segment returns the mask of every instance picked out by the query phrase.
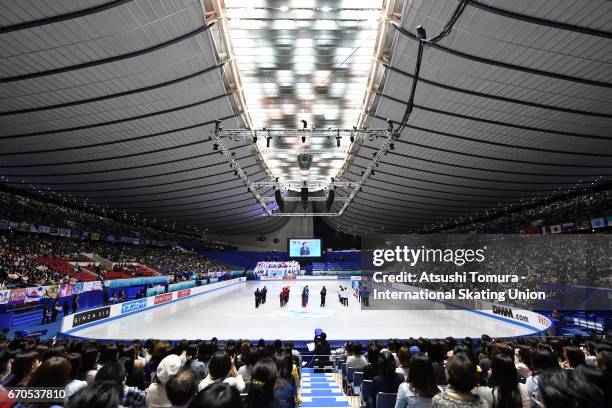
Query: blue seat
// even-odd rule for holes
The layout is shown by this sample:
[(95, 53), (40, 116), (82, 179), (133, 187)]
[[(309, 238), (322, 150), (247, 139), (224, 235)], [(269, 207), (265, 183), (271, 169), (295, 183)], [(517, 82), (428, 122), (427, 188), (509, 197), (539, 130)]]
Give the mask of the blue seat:
[(363, 372), (355, 372), (353, 376), (353, 391), (356, 395), (360, 395), (361, 391), (361, 386), (363, 379)]
[(396, 401), (397, 397), (397, 393), (385, 393), (379, 392), (376, 397), (376, 407), (379, 408), (395, 408)]
[(371, 393), (373, 382), (372, 380), (362, 380), (361, 384), (360, 395), (360, 406), (364, 408), (367, 404), (368, 399)]

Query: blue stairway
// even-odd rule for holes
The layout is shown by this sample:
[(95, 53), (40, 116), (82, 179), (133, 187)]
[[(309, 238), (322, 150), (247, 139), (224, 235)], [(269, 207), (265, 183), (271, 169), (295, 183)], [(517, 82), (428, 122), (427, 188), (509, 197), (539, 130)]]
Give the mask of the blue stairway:
[(312, 407), (321, 408), (350, 407), (347, 397), (343, 393), (340, 387), (335, 380), (332, 373), (315, 373), (312, 368), (303, 368), (301, 386), (301, 392), (302, 402), (300, 405), (301, 408), (308, 408)]

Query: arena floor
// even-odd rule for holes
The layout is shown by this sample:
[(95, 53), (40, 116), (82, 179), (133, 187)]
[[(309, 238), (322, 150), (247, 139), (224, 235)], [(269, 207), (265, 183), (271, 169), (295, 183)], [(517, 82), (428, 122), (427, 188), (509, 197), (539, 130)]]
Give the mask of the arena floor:
[[(278, 295), (282, 286), (286, 286), (288, 282), (264, 282), (268, 288), (267, 302), (256, 310), (254, 303), (254, 291), (257, 286), (262, 287), (263, 283), (248, 282), (221, 289), (118, 319), (72, 332), (73, 336), (104, 339), (158, 338), (163, 339), (208, 339), (214, 336), (221, 339), (238, 338), (273, 340), (277, 338), (299, 340), (313, 339), (315, 328), (322, 328), (331, 340), (351, 339), (355, 340), (420, 337), (462, 337), (466, 336), (479, 337), (483, 332), (493, 337), (504, 337), (531, 334), (530, 329), (461, 310), (362, 310), (356, 299), (350, 299), (348, 307), (341, 306), (337, 299), (336, 282), (302, 281), (290, 283), (292, 287), (289, 304), (281, 309), (279, 305)], [(305, 284), (309, 285), (311, 295), (308, 308), (301, 308), (300, 290)], [(319, 308), (319, 291), (324, 284), (328, 291), (326, 308)]]

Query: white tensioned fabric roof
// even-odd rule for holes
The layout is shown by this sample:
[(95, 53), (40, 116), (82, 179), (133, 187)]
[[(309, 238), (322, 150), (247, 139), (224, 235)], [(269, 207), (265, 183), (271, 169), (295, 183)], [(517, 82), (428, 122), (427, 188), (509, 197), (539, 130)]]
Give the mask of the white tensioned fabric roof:
[[(213, 150), (209, 135), (216, 119), (223, 119), (225, 128), (240, 128), (244, 126), (224, 83), (224, 65), (219, 63), (213, 40), (213, 29), (208, 29), (200, 0), (77, 0), (63, 1), (41, 0), (3, 1), (0, 6), (0, 163), (1, 183), (81, 203), (96, 204), (115, 212), (183, 230), (234, 233), (273, 231), (283, 223), (283, 219), (263, 217), (263, 211), (241, 180), (234, 176), (225, 158)], [(232, 141), (228, 146), (253, 180), (263, 179), (266, 174), (245, 142)]]
[[(388, 152), (342, 217), (328, 220), (342, 230), (359, 233), (424, 231), (481, 215), (504, 211), (518, 205), (538, 201), (556, 194), (612, 181), (612, 5), (609, 1), (479, 0), (469, 2), (450, 34), (435, 46), (425, 46), (413, 112), (394, 149)], [(382, 81), (365, 122), (369, 128), (386, 127), (386, 119), (400, 121), (410, 94), (418, 46), (416, 26), (423, 25), (429, 38), (438, 34), (459, 3), (452, 0), (415, 0), (406, 2), (397, 29), (392, 29), (394, 38)], [(346, 173), (349, 180), (358, 180), (381, 141), (365, 141)]]
[[(216, 119), (223, 119), (224, 128), (240, 128), (244, 126), (215, 49), (215, 41), (198, 0), (23, 0), (18, 2), (0, 0), (0, 178), (8, 185), (103, 207), (188, 231), (195, 227), (221, 233), (264, 233), (277, 229), (286, 219), (266, 217), (254, 198), (207, 139)], [(435, 46), (425, 47), (414, 110), (404, 131), (342, 217), (326, 219), (340, 230), (358, 233), (374, 231), (406, 232), (543, 199), (557, 193), (612, 181), (612, 3), (607, 1), (471, 0), (449, 36)], [(416, 25), (424, 25), (429, 37), (436, 35), (458, 5), (457, 0), (407, 0), (397, 28), (389, 28), (393, 41), (376, 98), (366, 107), (368, 128), (387, 128), (386, 119), (400, 121), (409, 95), (417, 48)], [(227, 142), (252, 181), (266, 180), (265, 171), (244, 141)], [(352, 159), (344, 180), (357, 180), (381, 141), (365, 141)]]

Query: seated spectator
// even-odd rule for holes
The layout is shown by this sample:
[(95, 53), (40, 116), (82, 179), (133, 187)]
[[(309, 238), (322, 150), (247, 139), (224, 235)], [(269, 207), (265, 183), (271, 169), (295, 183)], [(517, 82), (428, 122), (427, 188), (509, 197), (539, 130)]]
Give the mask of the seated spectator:
[[(397, 354), (399, 362), (399, 367), (397, 367), (396, 372), (403, 375), (406, 380), (408, 378), (408, 374), (410, 361), (412, 356), (409, 348), (405, 346), (401, 346)], [(415, 347), (417, 346), (412, 346)]]
[(79, 380), (85, 380), (89, 384), (93, 384), (98, 367), (97, 363), (99, 354), (98, 348), (91, 346), (87, 347), (83, 353), (83, 357), (81, 369), (79, 375)]
[(198, 390), (202, 390), (211, 384), (217, 382), (223, 382), (237, 388), (236, 389), (240, 392), (244, 391), (245, 385), (243, 378), (238, 373), (228, 353), (224, 350), (215, 352), (211, 359), (208, 366), (209, 372), (208, 376), (201, 381), (198, 387)]
[(5, 350), (1, 350), (3, 351), (0, 351), (0, 384), (4, 384), (4, 383), (7, 378), (11, 373), (11, 357), (9, 352)]
[(121, 389), (120, 406), (128, 408), (140, 408), (146, 406), (145, 396), (145, 392), (133, 387), (126, 386), (127, 374), (123, 365), (118, 362), (112, 362), (101, 367), (97, 372), (95, 378), (94, 383), (107, 382), (114, 382)]
[(446, 344), (442, 341), (433, 341), (430, 345), (427, 353), (433, 366), (434, 372), (436, 379), (436, 383), (439, 385), (446, 385), (445, 362), (446, 354), (448, 350)]
[(65, 408), (116, 408), (120, 406), (121, 402), (122, 389), (115, 381), (106, 381), (104, 382), (98, 382), (83, 388), (73, 395), (65, 406)]
[(469, 357), (462, 353), (450, 357), (447, 362), (446, 373), (448, 385), (444, 391), (436, 395), (432, 399), (432, 408), (470, 408), (474, 407), (481, 408), (487, 408), (487, 403), (480, 397), (471, 393), (471, 390), (478, 385), (478, 380), (476, 367)]
[(292, 408), (296, 407), (296, 401), (294, 389), (287, 380), (281, 377), (276, 363), (270, 358), (264, 358), (255, 365), (252, 375), (251, 383), (248, 390), (247, 403), (247, 408)]
[(169, 380), (166, 385), (166, 394), (173, 408), (182, 408), (187, 406), (193, 397), (197, 394), (198, 380), (197, 374), (192, 369), (188, 368), (180, 371)]
[(380, 353), (380, 349), (378, 345), (372, 341), (368, 345), (367, 357), (368, 365), (363, 368), (363, 380), (372, 380), (376, 376), (380, 374), (380, 371), (378, 365), (378, 360)]
[(351, 346), (350, 354), (347, 358), (346, 365), (347, 363), (347, 369), (351, 368), (355, 371), (359, 371), (365, 367), (368, 363), (366, 359), (362, 354), (362, 345), (358, 342), (354, 342)]
[(259, 359), (259, 352), (256, 346), (251, 346), (248, 352), (244, 352), (241, 354), (242, 358), (243, 365), (239, 368), (238, 372), (242, 377), (245, 382), (250, 382), (253, 369), (255, 365)]
[(547, 350), (537, 350), (532, 354), (531, 361), (532, 375), (527, 378), (525, 383), (527, 388), (528, 393), (532, 398), (538, 394), (538, 384), (539, 374), (545, 370), (556, 369), (560, 369), (559, 363), (551, 351)]
[(86, 386), (87, 386), (87, 382), (79, 379), (79, 373), (81, 372), (82, 362), (82, 358), (81, 354), (77, 353), (70, 353), (66, 356), (70, 364), (70, 371), (68, 384), (66, 386), (66, 402), (74, 394)]
[(380, 374), (373, 378), (371, 394), (369, 397), (368, 407), (372, 408), (376, 408), (376, 399), (378, 393), (397, 393), (399, 387), (405, 380), (404, 375), (396, 373), (396, 359), (390, 351), (382, 351), (378, 359), (378, 365)]
[[(61, 388), (65, 388), (69, 381), (69, 379), (71, 368), (69, 361), (65, 358), (61, 357), (51, 357), (43, 362), (32, 374), (27, 387), (47, 388), (54, 387)], [(37, 406), (50, 406), (53, 404), (37, 404)]]
[(40, 357), (38, 353), (34, 351), (30, 351), (17, 354), (11, 365), (11, 374), (5, 377), (5, 382), (0, 385), (8, 387), (26, 387), (30, 379), (31, 374), (40, 366)]
[(189, 367), (193, 370), (200, 379), (200, 380), (204, 378), (206, 369), (205, 367), (205, 363), (198, 359), (200, 353), (199, 349), (199, 345), (195, 343), (190, 343), (187, 347), (186, 352), (186, 356)]
[(607, 407), (603, 392), (592, 383), (578, 370), (548, 370), (541, 373), (539, 377), (539, 389), (540, 393), (536, 400), (537, 404), (546, 408), (564, 407), (579, 408), (603, 408)]
[(166, 386), (169, 380), (181, 370), (183, 363), (180, 357), (174, 354), (170, 354), (162, 360), (157, 367), (156, 374), (152, 382), (146, 390), (146, 405), (150, 408), (170, 408), (172, 405), (167, 395)]
[(584, 352), (580, 348), (576, 347), (571, 347), (567, 346), (569, 347), (564, 347), (563, 351), (565, 359), (562, 364), (562, 368), (576, 368), (580, 365), (585, 363), (585, 356)]
[(503, 408), (529, 408), (531, 399), (528, 393), (526, 386), (518, 381), (519, 375), (517, 371), (512, 358), (504, 354), (497, 354), (492, 359), (489, 380), (489, 385), (491, 388), (491, 392), (487, 399), (489, 400), (491, 406)]
[[(431, 399), (440, 392), (436, 384), (435, 375), (432, 363), (425, 353), (418, 353), (411, 357), (409, 365), (407, 380), (399, 386), (395, 408), (425, 408), (431, 406)], [(401, 348), (400, 350), (400, 360), (401, 358)]]
[(217, 382), (219, 383), (214, 383), (202, 390), (192, 399), (187, 408), (242, 408), (242, 403), (239, 392), (236, 388), (224, 382)]

